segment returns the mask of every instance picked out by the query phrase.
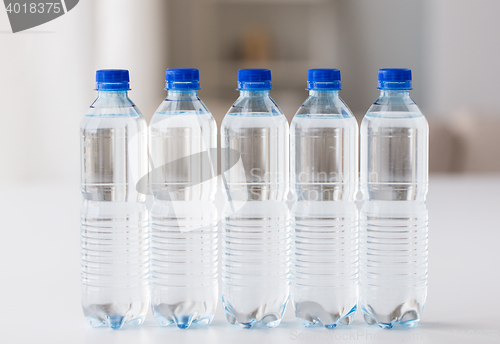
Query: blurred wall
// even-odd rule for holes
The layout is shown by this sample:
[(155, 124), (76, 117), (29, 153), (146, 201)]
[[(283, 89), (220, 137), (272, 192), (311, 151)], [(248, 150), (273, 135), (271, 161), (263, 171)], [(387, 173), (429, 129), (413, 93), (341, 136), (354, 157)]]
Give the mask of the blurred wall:
[(6, 12), (0, 8), (0, 50), (0, 90), (3, 133), (0, 137), (1, 181), (30, 180), (42, 180), (76, 178), (78, 171), (78, 151), (79, 147), (78, 126), (80, 118), (93, 98), (91, 76), (86, 74), (92, 71), (93, 33), (93, 18), (92, 3), (83, 0), (74, 10), (56, 20), (24, 32), (15, 34), (9, 33), (10, 28)]
[[(396, 0), (374, 0), (258, 1), (230, 0), (218, 1), (194, 0), (170, 0), (169, 25), (169, 36), (172, 43), (169, 60), (174, 67), (194, 65), (200, 68), (202, 79), (202, 95), (231, 100), (237, 95), (235, 91), (237, 70), (241, 68), (269, 68), (273, 70), (274, 98), (290, 120), (307, 94), (305, 90), (307, 68), (339, 68), (342, 72), (344, 90), (342, 96), (354, 112), (365, 112), (377, 96), (377, 72), (380, 67), (407, 67), (413, 70), (415, 77), (415, 99), (425, 106), (421, 91), (424, 84), (424, 62), (421, 54), (424, 44), (424, 2), (419, 0), (404, 1)], [(258, 48), (255, 43), (259, 33), (262, 48), (261, 58), (245, 58), (245, 51), (253, 46), (247, 42), (249, 34), (254, 34), (253, 48)]]
[(426, 82), (421, 86), (425, 87), (426, 108), (433, 111), (446, 114), (457, 108), (479, 108), (493, 111), (500, 110), (500, 104), (497, 99), (500, 92), (499, 82), (500, 78), (500, 0), (425, 0), (424, 28), (426, 37), (424, 49), (422, 53), (426, 66)]
[(166, 2), (161, 0), (136, 1), (132, 0), (82, 0), (74, 9), (56, 20), (23, 32), (12, 34), (5, 10), (0, 8), (0, 93), (3, 135), (0, 135), (0, 178), (5, 181), (50, 180), (71, 180), (76, 183), (79, 177), (79, 122), (96, 96), (94, 89), (95, 69), (108, 68), (124, 68), (130, 70), (132, 87), (131, 96), (148, 120), (164, 96), (164, 71), (167, 64), (167, 38), (164, 17), (168, 8)]
[[(94, 4), (95, 22), (95, 37), (94, 49), (96, 69), (111, 68), (124, 68), (130, 71), (132, 91), (130, 93), (131, 98), (139, 107), (148, 122), (165, 96), (165, 70), (168, 66), (167, 56), (169, 44), (167, 30), (167, 0), (91, 0)], [(93, 70), (89, 75), (94, 76)]]
[[(0, 8), (0, 95), (3, 133), (0, 137), (0, 178), (4, 181), (79, 180), (79, 121), (97, 95), (93, 92), (95, 70), (101, 68), (126, 68), (131, 71), (132, 87), (131, 96), (148, 120), (165, 95), (163, 80), (165, 68), (194, 66), (200, 68), (203, 78), (201, 96), (220, 119), (237, 95), (235, 91), (237, 69), (247, 65), (229, 61), (214, 48), (224, 46), (232, 35), (219, 35), (228, 25), (238, 25), (239, 21), (227, 18), (242, 0), (82, 0), (72, 11), (56, 20), (23, 32), (12, 35), (5, 10)], [(468, 108), (467, 114), (475, 121), (481, 121), (474, 109), (482, 108), (482, 113), (497, 119), (483, 122), (493, 128), (500, 117), (500, 106), (497, 101), (500, 60), (500, 1), (496, 0), (349, 0), (329, 0), (261, 1), (250, 0), (252, 10), (234, 10), (248, 22), (260, 18), (262, 11), (283, 12), (298, 19), (290, 21), (288, 17), (281, 24), (300, 23), (306, 35), (295, 34), (293, 39), (279, 39), (294, 49), (305, 49), (283, 63), (276, 56), (270, 65), (278, 83), (273, 95), (290, 119), (307, 94), (305, 90), (305, 70), (316, 67), (336, 67), (342, 70), (344, 89), (341, 95), (355, 112), (363, 114), (376, 97), (376, 74), (378, 68), (396, 66), (413, 68), (414, 74), (414, 97), (431, 122), (444, 121), (431, 136), (431, 151), (441, 147), (458, 147), (456, 134), (468, 136), (461, 144), (470, 146), (467, 153), (470, 163), (464, 157), (463, 171), (481, 171), (489, 165), (477, 160), (476, 151), (495, 152), (500, 149), (490, 135), (483, 135), (478, 146), (472, 133), (482, 134), (479, 127), (468, 120), (462, 122), (456, 132), (443, 133), (439, 128), (449, 129), (457, 109)], [(272, 19), (284, 17), (264, 16), (273, 26), (280, 26)], [(276, 30), (278, 38), (287, 32), (282, 26)], [(450, 157), (450, 151), (442, 150), (437, 157)], [(446, 144), (436, 140), (447, 136), (451, 137)], [(286, 53), (287, 46), (282, 45), (277, 51)], [(450, 159), (449, 165), (457, 165)]]
[(408, 1), (394, 0), (354, 0), (348, 1), (336, 0), (335, 5), (339, 42), (337, 46), (340, 58), (338, 66), (342, 73), (343, 88), (342, 97), (355, 113), (364, 113), (378, 96), (377, 83), (378, 69), (396, 67), (411, 69), (414, 77), (412, 96), (423, 109), (428, 106), (422, 90), (427, 86), (424, 71), (426, 61), (421, 57), (424, 49), (424, 15), (425, 1), (417, 0)]

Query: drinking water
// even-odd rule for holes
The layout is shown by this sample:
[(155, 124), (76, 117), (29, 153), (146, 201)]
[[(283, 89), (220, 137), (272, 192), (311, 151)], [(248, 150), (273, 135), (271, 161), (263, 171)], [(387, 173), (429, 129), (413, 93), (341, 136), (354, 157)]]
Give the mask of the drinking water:
[(428, 123), (410, 96), (411, 82), (411, 71), (406, 69), (380, 69), (379, 74), (379, 82), (380, 96), (368, 111), (362, 122), (361, 129), (361, 190), (363, 194), (363, 203), (360, 215), (360, 301), (365, 321), (369, 324), (377, 324), (383, 328), (391, 328), (395, 322), (411, 329), (418, 324), (423, 310), (427, 294), (428, 218), (426, 204), (426, 197), (428, 186)]
[(238, 76), (240, 95), (225, 117), (221, 127), (221, 143), (222, 171), (224, 171), (225, 200), (222, 217), (222, 289), (223, 303), (227, 319), (230, 323), (249, 328), (259, 323), (265, 324), (268, 328), (279, 326), (289, 298), (290, 256), (290, 239), (288, 210), (286, 202), (288, 190), (289, 158), (288, 123), (284, 115), (268, 94), (271, 89), (271, 72), (265, 69), (248, 69), (239, 71)]
[(86, 318), (92, 327), (109, 326), (114, 329), (120, 329), (124, 324), (139, 325), (143, 322), (147, 312), (149, 301), (149, 248), (148, 215), (145, 195), (136, 191), (136, 183), (147, 174), (147, 125), (145, 120), (128, 96), (129, 84), (129, 73), (125, 70), (99, 70), (96, 74), (98, 96), (81, 122), (80, 128), (81, 146), (81, 191), (84, 198), (81, 213), (81, 262), (82, 306)]
[(197, 69), (168, 69), (166, 73), (166, 87), (168, 95), (156, 112), (151, 121), (149, 129), (152, 170), (150, 175), (151, 189), (154, 197), (151, 212), (151, 304), (155, 319), (162, 326), (173, 324), (180, 328), (189, 328), (192, 324), (207, 325), (211, 323), (216, 309), (218, 294), (217, 210), (215, 204), (215, 196), (217, 188), (217, 126), (212, 115), (197, 95), (199, 87), (199, 73)]
[(293, 205), (291, 211), (293, 259), (292, 270), (292, 301), (297, 319), (306, 327), (318, 324), (334, 329), (339, 323), (350, 324), (356, 312), (358, 293), (358, 217), (355, 199), (357, 190), (358, 170), (358, 125), (352, 113), (338, 95), (341, 88), (340, 71), (335, 69), (314, 69), (308, 71), (308, 82), (309, 96), (296, 114), (291, 124), (290, 132), (291, 152), (291, 190), (293, 194)]

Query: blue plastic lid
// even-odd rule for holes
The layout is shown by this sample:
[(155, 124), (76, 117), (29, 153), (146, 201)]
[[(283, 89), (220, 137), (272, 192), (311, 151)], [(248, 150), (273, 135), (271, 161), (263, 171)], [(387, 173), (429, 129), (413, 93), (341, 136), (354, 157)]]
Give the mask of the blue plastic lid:
[(238, 71), (238, 90), (272, 90), (272, 86), (271, 71), (268, 69), (242, 69)]
[(385, 69), (380, 69), (378, 75), (378, 89), (385, 90), (412, 90), (412, 74), (410, 69), (398, 68), (387, 68)]
[(307, 84), (308, 90), (341, 90), (341, 75), (339, 69), (308, 69)]
[(199, 75), (199, 70), (194, 68), (173, 68), (171, 69), (167, 69), (165, 77), (166, 85), (166, 90), (200, 90)]
[(120, 69), (105, 69), (101, 70), (96, 70), (96, 90), (121, 91), (126, 90), (130, 90), (130, 84), (129, 71)]

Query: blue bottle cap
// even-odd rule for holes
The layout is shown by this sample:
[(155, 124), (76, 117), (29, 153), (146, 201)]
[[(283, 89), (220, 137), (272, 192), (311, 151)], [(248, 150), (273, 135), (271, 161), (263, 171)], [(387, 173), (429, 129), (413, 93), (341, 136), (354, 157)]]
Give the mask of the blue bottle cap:
[(308, 90), (341, 90), (341, 75), (339, 69), (310, 69), (308, 71), (307, 84)]
[(199, 70), (194, 68), (173, 68), (171, 69), (167, 69), (165, 77), (166, 85), (166, 90), (200, 90), (199, 75)]
[(130, 90), (130, 84), (129, 71), (120, 69), (105, 69), (101, 70), (96, 70), (96, 90), (117, 91)]
[(272, 90), (272, 86), (271, 71), (268, 69), (242, 69), (238, 71), (238, 90)]
[(380, 69), (378, 73), (378, 89), (385, 90), (412, 90), (412, 74), (410, 69), (398, 68), (387, 68), (385, 69)]

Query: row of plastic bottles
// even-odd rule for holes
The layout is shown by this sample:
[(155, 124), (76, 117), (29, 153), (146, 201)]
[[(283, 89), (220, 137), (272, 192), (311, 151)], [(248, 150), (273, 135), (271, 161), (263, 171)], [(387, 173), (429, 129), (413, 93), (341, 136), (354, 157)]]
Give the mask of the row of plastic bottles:
[[(410, 328), (418, 324), (425, 303), (427, 288), (427, 212), (425, 202), (428, 184), (428, 126), (425, 118), (410, 97), (411, 71), (406, 69), (383, 69), (379, 71), (380, 96), (368, 111), (361, 125), (360, 187), (363, 197), (359, 220), (356, 199), (358, 188), (358, 125), (351, 112), (339, 96), (341, 86), (340, 71), (333, 69), (313, 69), (308, 72), (309, 96), (297, 112), (289, 128), (287, 120), (269, 94), (272, 87), (270, 70), (246, 69), (238, 73), (239, 97), (229, 110), (221, 125), (221, 170), (225, 199), (221, 214), (222, 230), (222, 300), (228, 322), (248, 328), (261, 323), (273, 328), (279, 325), (290, 297), (298, 320), (305, 326), (321, 324), (328, 328), (351, 323), (359, 303), (366, 322), (390, 329), (395, 322)], [(141, 113), (128, 97), (129, 73), (125, 70), (97, 70), (96, 85), (99, 95), (81, 122), (81, 186), (83, 205), (81, 214), (82, 304), (85, 316), (92, 326), (109, 326), (117, 330), (125, 324), (138, 325), (143, 322), (150, 306), (159, 325), (175, 324), (185, 329), (193, 324), (208, 325), (213, 320), (218, 298), (218, 213), (215, 202), (217, 186), (217, 128), (214, 118), (197, 94), (200, 87), (198, 69), (168, 69), (166, 75), (167, 97), (157, 110), (148, 127)], [(288, 191), (294, 196), (291, 211), (287, 205)], [(153, 196), (149, 212), (145, 201), (148, 194)]]

